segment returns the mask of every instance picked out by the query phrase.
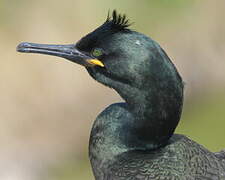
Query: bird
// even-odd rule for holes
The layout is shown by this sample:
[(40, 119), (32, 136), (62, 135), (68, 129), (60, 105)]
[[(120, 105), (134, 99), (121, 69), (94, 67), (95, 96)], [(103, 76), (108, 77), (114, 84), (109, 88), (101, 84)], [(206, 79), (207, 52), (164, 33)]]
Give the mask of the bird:
[(161, 46), (155, 41), (149, 37), (130, 28), (131, 23), (125, 14), (121, 14), (114, 10), (107, 17), (103, 24), (98, 27), (93, 31), (81, 38), (77, 43), (60, 45), (30, 43), (26, 42), (20, 43), (17, 47), (17, 52), (30, 53), (37, 53), (56, 56), (63, 58), (85, 67), (89, 75), (98, 82), (108, 87), (113, 89), (121, 96), (124, 101), (112, 104), (107, 107), (99, 114), (94, 122), (91, 132), (89, 143), (89, 156), (94, 176), (96, 180), (225, 180), (225, 150), (215, 153), (208, 150), (206, 148), (184, 135), (174, 133), (182, 115), (184, 84), (182, 78), (177, 69)]

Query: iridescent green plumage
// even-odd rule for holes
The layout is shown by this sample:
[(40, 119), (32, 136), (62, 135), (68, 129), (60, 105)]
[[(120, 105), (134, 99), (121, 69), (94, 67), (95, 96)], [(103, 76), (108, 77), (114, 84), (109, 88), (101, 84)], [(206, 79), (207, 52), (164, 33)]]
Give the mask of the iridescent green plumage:
[[(108, 16), (106, 22), (98, 28), (81, 39), (77, 44), (67, 45), (42, 45), (27, 43), (23, 43), (18, 46), (18, 51), (48, 54), (62, 57), (79, 64), (85, 66), (89, 74), (97, 81), (107, 86), (116, 90), (126, 102), (113, 104), (104, 110), (97, 118), (94, 123), (91, 133), (89, 148), (89, 154), (94, 174), (96, 180), (221, 180), (225, 179), (225, 152), (212, 153), (200, 145), (184, 136), (173, 134), (176, 127), (180, 119), (183, 102), (183, 81), (170, 59), (161, 47), (154, 41), (150, 38), (142, 34), (129, 29), (129, 24), (125, 15), (120, 15), (113, 11), (112, 18)], [(92, 66), (87, 60), (92, 58), (97, 55), (98, 61), (105, 65), (103, 66)], [(92, 51), (99, 47), (102, 53), (93, 55)]]

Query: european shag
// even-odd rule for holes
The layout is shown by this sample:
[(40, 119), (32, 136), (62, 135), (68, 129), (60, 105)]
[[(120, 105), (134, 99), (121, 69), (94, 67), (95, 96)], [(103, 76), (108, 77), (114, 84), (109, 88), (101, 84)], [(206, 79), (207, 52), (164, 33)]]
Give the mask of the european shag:
[(91, 133), (89, 147), (89, 155), (94, 175), (96, 180), (204, 180), (220, 180), (225, 179), (225, 154), (222, 150), (219, 154), (211, 152), (202, 146), (183, 135), (173, 133), (180, 119), (183, 101), (183, 81), (176, 68), (160, 45), (150, 38), (129, 28), (130, 23), (125, 15), (119, 14), (114, 10), (104, 23), (95, 30), (84, 37), (75, 44), (63, 45), (54, 45), (27, 43), (21, 43), (17, 48), (18, 52), (33, 53), (38, 53), (62, 57), (85, 67), (88, 71), (89, 75), (99, 82), (117, 91), (126, 102), (112, 104), (99, 114), (94, 123)]

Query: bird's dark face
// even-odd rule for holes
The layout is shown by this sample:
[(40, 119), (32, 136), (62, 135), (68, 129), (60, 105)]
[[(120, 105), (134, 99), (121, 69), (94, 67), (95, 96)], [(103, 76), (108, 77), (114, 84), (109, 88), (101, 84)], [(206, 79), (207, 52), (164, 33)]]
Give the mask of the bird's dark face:
[[(131, 86), (139, 87), (143, 83), (143, 76), (145, 69), (150, 65), (149, 56), (150, 58), (150, 53), (148, 48), (150, 39), (149, 39), (143, 35), (133, 31), (123, 31), (115, 33), (111, 34), (108, 34), (101, 36), (101, 32), (98, 37), (98, 32), (93, 32), (82, 39), (77, 43), (76, 47), (80, 50), (89, 54), (100, 61), (104, 66), (88, 66), (87, 69), (91, 76), (98, 81), (106, 85), (114, 88), (114, 82), (120, 82), (124, 84), (128, 84)], [(92, 35), (97, 35), (97, 40), (93, 41), (92, 42), (92, 38), (96, 38)]]

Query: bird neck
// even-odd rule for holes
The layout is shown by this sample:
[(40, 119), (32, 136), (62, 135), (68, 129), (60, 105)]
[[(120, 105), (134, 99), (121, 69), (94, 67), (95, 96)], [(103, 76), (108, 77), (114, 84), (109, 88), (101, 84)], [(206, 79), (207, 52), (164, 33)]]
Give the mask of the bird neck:
[[(129, 123), (130, 130), (137, 139), (139, 141), (138, 144), (144, 144), (144, 148), (153, 149), (157, 148), (166, 144), (168, 140), (172, 135), (179, 121), (182, 110), (183, 98), (183, 85), (175, 84), (164, 83), (160, 83), (150, 87), (146, 84), (143, 88), (137, 88), (126, 86), (128, 87), (123, 87), (117, 86), (118, 88), (116, 90), (126, 102), (128, 111), (132, 114), (133, 118)], [(135, 147), (135, 143), (130, 145)]]
[(113, 104), (108, 107), (102, 112), (98, 116), (92, 128), (89, 147), (89, 155), (95, 176), (97, 177), (100, 170), (106, 168), (106, 165), (110, 165), (114, 161), (116, 156), (127, 151), (138, 150), (154, 150), (167, 144), (169, 139), (172, 135), (179, 121), (182, 109), (183, 95), (183, 87), (182, 83), (163, 83), (161, 89), (156, 83), (156, 86), (140, 88), (136, 88), (126, 84), (116, 81), (115, 81), (112, 86), (126, 102)]

